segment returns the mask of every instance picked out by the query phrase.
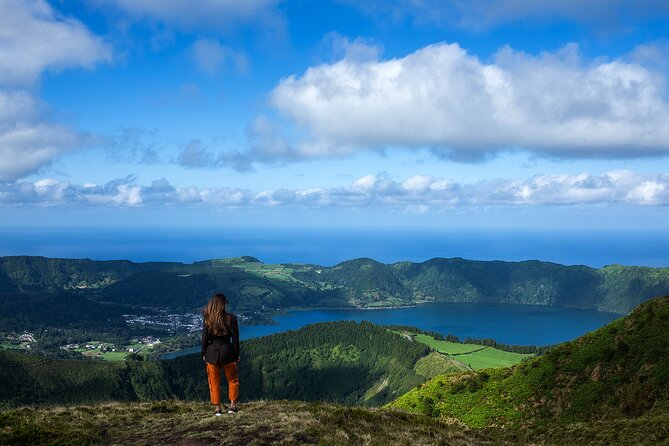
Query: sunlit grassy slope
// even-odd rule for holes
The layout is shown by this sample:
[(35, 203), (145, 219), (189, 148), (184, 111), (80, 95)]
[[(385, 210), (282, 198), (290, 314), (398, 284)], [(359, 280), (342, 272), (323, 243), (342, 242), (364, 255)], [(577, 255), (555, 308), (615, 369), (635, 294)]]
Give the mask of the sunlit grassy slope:
[(666, 419), (669, 409), (669, 296), (651, 300), (641, 305), (628, 316), (573, 341), (556, 346), (543, 355), (507, 369), (494, 369), (439, 376), (421, 385), (391, 403), (393, 407), (437, 417), (458, 419), (470, 426), (522, 426), (540, 423), (564, 423), (643, 419), (652, 424), (656, 418)]
[(490, 347), (473, 344), (456, 343), (447, 341), (437, 340), (430, 336), (423, 334), (417, 334), (413, 337), (417, 341), (423, 343), (440, 352), (449, 355), (451, 359), (458, 361), (473, 369), (477, 369), (503, 367), (511, 366), (519, 363), (524, 360), (533, 356), (530, 354), (522, 354), (504, 351)]

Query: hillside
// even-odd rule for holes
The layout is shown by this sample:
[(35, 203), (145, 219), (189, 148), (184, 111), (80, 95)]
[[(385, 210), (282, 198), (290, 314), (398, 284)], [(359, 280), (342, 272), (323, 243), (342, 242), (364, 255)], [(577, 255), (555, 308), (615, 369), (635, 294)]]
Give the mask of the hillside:
[[(281, 399), (322, 400), (349, 404), (380, 405), (389, 402), (425, 380), (425, 363), (416, 371), (416, 365), (431, 352), (427, 346), (409, 340), (386, 329), (369, 323), (335, 322), (310, 325), (301, 329), (242, 342), (242, 362), (240, 366), (241, 392), (245, 400), (266, 398)], [(26, 404), (75, 404), (110, 401), (142, 401), (172, 398), (201, 401), (208, 397), (203, 361), (198, 353), (164, 361), (136, 361), (106, 362), (87, 360), (59, 360), (0, 350), (0, 405), (8, 407)]]
[[(73, 259), (51, 258), (32, 256), (7, 256), (0, 258), (0, 292), (5, 290), (38, 291), (58, 291), (71, 289), (104, 288), (110, 284), (142, 271), (167, 269), (179, 265), (175, 263), (159, 262), (136, 263), (124, 260), (106, 261), (97, 261), (86, 259)], [(8, 278), (11, 284), (7, 284)]]
[[(319, 400), (350, 404), (379, 405), (388, 402), (424, 381), (424, 377), (416, 373), (414, 367), (419, 360), (429, 354), (429, 347), (410, 341), (381, 327), (365, 322), (360, 323), (341, 321), (337, 322), (313, 324), (300, 329), (244, 341), (240, 374), (241, 390), (248, 399), (268, 398), (273, 399), (295, 399), (311, 401)], [(188, 399), (198, 399), (207, 392), (206, 383), (201, 377), (202, 360), (199, 355), (189, 355), (164, 362), (169, 375), (176, 377), (172, 386), (176, 395)], [(192, 375), (184, 379), (190, 370)]]
[[(240, 414), (214, 418), (206, 401), (206, 384), (199, 354), (161, 362), (131, 361), (108, 363), (97, 361), (60, 361), (4, 351), (0, 353), (0, 444), (173, 444), (192, 445), (263, 444), (395, 444), (418, 445), (447, 444), (600, 444), (645, 445), (669, 443), (669, 296), (644, 303), (628, 315), (590, 334), (552, 348), (543, 355), (510, 368), (463, 371), (458, 363), (387, 329), (367, 323), (344, 322), (317, 324), (295, 331), (244, 342), (241, 375), (243, 402)], [(381, 409), (335, 405), (321, 400), (357, 404), (381, 404), (424, 380), (428, 379)], [(261, 398), (313, 399), (322, 401), (266, 401)], [(48, 407), (54, 404), (81, 404), (100, 403), (92, 406)], [(36, 409), (11, 407), (27, 403), (39, 405)], [(429, 379), (438, 368), (445, 373)], [(461, 344), (459, 348), (472, 348), (471, 344)]]
[(162, 444), (189, 446), (286, 445), (378, 446), (489, 445), (543, 444), (548, 445), (649, 445), (666, 444), (669, 439), (669, 417), (662, 415), (653, 418), (558, 425), (533, 426), (520, 429), (496, 428), (473, 429), (458, 423), (394, 410), (338, 406), (333, 404), (292, 401), (260, 401), (243, 404), (238, 414), (213, 417), (211, 407), (204, 403), (182, 402), (170, 400), (140, 403), (116, 403), (87, 406), (44, 408), (24, 408), (0, 412), (0, 445), (50, 445), (74, 446), (79, 445), (131, 445), (144, 446)]
[(159, 444), (203, 446), (208, 445), (264, 445), (271, 444), (294, 445), (311, 444), (334, 445), (432, 445), (438, 443), (457, 445), (471, 444), (471, 439), (477, 437), (461, 429), (422, 417), (376, 410), (342, 407), (330, 404), (295, 402), (256, 402), (244, 405), (238, 414), (213, 418), (211, 409), (203, 403), (187, 403), (172, 401), (135, 404), (112, 404), (71, 408), (57, 408), (47, 411), (24, 409), (0, 413), (0, 445), (152, 445)]
[(519, 303), (602, 310), (624, 314), (641, 302), (655, 296), (669, 293), (669, 268), (651, 268), (613, 265), (598, 269), (581, 266), (567, 266), (541, 261), (510, 262), (436, 258), (421, 263), (401, 262), (388, 265), (369, 259), (350, 260), (331, 267), (302, 264), (265, 264), (252, 257), (202, 261), (191, 264), (175, 263), (135, 263), (127, 261), (100, 261), (23, 257), (0, 257), (0, 301), (34, 293), (74, 291), (89, 299), (125, 305), (187, 311), (201, 307), (213, 291), (223, 290), (229, 296), (231, 305), (236, 311), (250, 313), (278, 308), (353, 307), (371, 307), (412, 305), (429, 301)]
[(454, 418), (473, 427), (530, 425), (545, 423), (601, 422), (615, 420), (642, 420), (649, 422), (659, 417), (666, 419), (669, 412), (669, 296), (651, 300), (639, 306), (630, 315), (573, 341), (556, 346), (541, 356), (508, 369), (487, 370), (439, 376), (425, 383), (391, 403), (391, 407), (443, 418)]

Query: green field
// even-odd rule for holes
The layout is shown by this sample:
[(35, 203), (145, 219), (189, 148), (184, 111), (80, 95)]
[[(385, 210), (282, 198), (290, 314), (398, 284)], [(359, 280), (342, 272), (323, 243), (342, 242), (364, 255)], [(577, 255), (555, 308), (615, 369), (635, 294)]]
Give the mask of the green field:
[[(124, 361), (128, 355), (132, 353), (145, 355), (153, 348), (145, 344), (138, 343), (134, 343), (129, 345), (124, 346), (123, 350), (113, 351), (102, 351), (96, 348), (92, 349), (83, 348), (78, 348), (71, 350), (86, 356), (99, 359), (106, 361)], [(102, 343), (98, 341), (92, 341), (88, 343), (96, 346)], [(127, 351), (132, 347), (133, 352)]]
[(265, 278), (302, 283), (302, 282), (294, 278), (291, 274), (296, 270), (293, 268), (286, 267), (282, 265), (266, 264), (251, 262), (245, 262), (234, 265), (237, 267), (249, 273)]
[(121, 351), (119, 352), (103, 352), (101, 356), (100, 355), (101, 359), (108, 361), (120, 361), (124, 360), (129, 353), (127, 352)]
[(508, 352), (489, 347), (473, 344), (463, 344), (437, 340), (430, 336), (422, 334), (412, 334), (416, 341), (423, 343), (440, 352), (448, 355), (453, 359), (459, 361), (473, 369), (508, 367), (519, 363), (525, 359), (535, 355), (529, 354), (523, 354)]
[(6, 349), (25, 350), (29, 350), (30, 348), (30, 343), (28, 342), (22, 341), (18, 343), (16, 342), (4, 342), (0, 343), (0, 349)]

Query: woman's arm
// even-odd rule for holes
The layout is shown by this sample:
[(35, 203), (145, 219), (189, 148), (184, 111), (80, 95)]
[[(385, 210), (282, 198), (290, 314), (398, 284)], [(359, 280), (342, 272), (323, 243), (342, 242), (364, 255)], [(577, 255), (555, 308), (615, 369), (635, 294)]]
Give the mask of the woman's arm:
[(201, 352), (201, 353), (204, 359), (204, 357), (206, 352), (206, 348), (208, 343), (209, 338), (209, 334), (206, 325), (204, 325), (202, 331)]
[(233, 349), (235, 353), (235, 357), (239, 360), (240, 356), (239, 330), (237, 318), (236, 316), (233, 316), (232, 324), (233, 334)]

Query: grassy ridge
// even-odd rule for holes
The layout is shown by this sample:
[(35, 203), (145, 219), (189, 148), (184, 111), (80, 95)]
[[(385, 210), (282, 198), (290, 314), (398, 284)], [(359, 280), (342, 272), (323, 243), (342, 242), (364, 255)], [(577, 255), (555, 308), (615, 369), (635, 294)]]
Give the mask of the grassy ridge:
[(430, 354), (420, 359), (413, 368), (417, 374), (426, 378), (430, 379), (438, 375), (442, 374), (467, 371), (471, 370), (468, 366), (443, 354), (436, 352), (431, 352)]
[(507, 445), (530, 444), (565, 445), (657, 445), (669, 442), (669, 417), (665, 415), (635, 419), (560, 425), (544, 425), (514, 429), (494, 428), (472, 429), (460, 424), (400, 411), (338, 406), (333, 404), (278, 401), (260, 401), (242, 405), (239, 414), (213, 417), (209, 406), (203, 403), (189, 403), (173, 401), (159, 401), (143, 403), (110, 404), (48, 409), (18, 409), (0, 412), (0, 445), (67, 445), (130, 445), (145, 446), (159, 444), (211, 446), (218, 445), (247, 445), (254, 446), (271, 444), (292, 445), (363, 445), (377, 446), (396, 445), (419, 446), (446, 445)]
[(48, 411), (18, 410), (0, 413), (0, 445), (81, 445), (85, 444), (124, 445), (184, 444), (195, 445), (335, 444), (340, 445), (381, 444), (428, 445), (438, 441), (456, 445), (469, 444), (470, 436), (455, 427), (450, 427), (426, 418), (380, 411), (343, 407), (320, 403), (286, 402), (257, 402), (243, 405), (239, 414), (213, 418), (211, 408), (204, 404), (166, 401), (138, 404), (115, 404), (70, 408), (56, 408)]
[(576, 340), (556, 346), (542, 356), (522, 363), (510, 369), (492, 369), (453, 375), (438, 376), (401, 397), (390, 405), (394, 407), (438, 417), (453, 417), (471, 426), (479, 427), (495, 425), (523, 425), (545, 422), (566, 423), (603, 420), (632, 419), (642, 417), (665, 416), (669, 411), (669, 296), (652, 300), (641, 305), (630, 315)]

